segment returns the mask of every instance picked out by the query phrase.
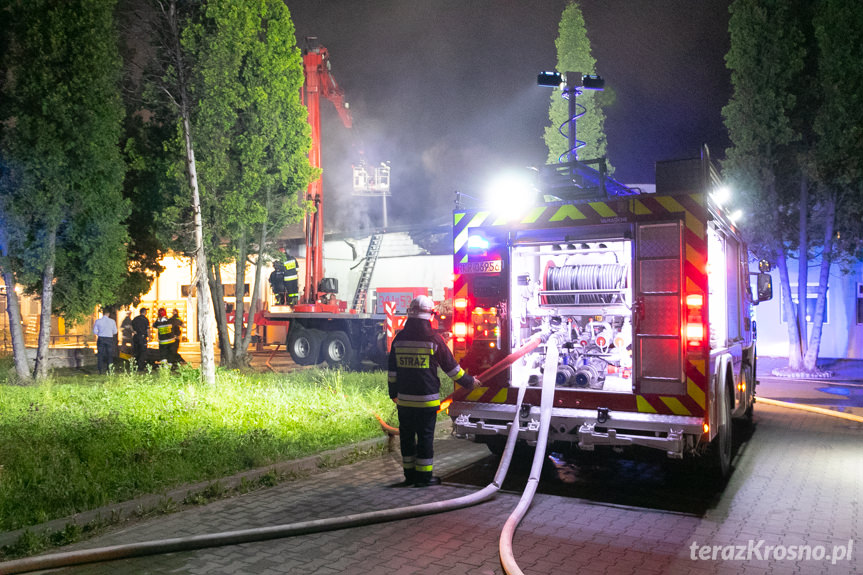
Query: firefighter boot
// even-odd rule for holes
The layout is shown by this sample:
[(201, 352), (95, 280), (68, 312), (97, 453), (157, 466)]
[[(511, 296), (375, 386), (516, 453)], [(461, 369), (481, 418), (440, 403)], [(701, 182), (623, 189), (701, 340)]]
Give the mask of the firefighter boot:
[(404, 480), (398, 483), (391, 484), (389, 487), (398, 488), (404, 487), (408, 487), (414, 485), (416, 481), (416, 471), (413, 469), (405, 469), (404, 472), (405, 476)]
[(440, 477), (434, 476), (422, 480), (419, 480), (413, 484), (413, 487), (420, 488), (433, 486), (437, 486), (441, 485), (441, 481)]

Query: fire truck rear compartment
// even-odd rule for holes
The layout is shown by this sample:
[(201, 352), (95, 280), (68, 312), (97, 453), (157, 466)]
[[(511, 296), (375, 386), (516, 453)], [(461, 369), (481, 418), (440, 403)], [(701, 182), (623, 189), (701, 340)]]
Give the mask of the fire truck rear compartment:
[[(513, 349), (522, 345), (537, 331), (557, 333), (563, 336), (555, 388), (600, 392), (604, 391), (632, 393), (632, 241), (622, 238), (550, 240), (540, 241), (533, 239), (514, 243), (511, 254), (510, 288), (512, 307), (510, 331), (513, 336)], [(537, 386), (541, 382), (545, 347), (541, 346), (513, 365), (511, 381), (515, 385)]]

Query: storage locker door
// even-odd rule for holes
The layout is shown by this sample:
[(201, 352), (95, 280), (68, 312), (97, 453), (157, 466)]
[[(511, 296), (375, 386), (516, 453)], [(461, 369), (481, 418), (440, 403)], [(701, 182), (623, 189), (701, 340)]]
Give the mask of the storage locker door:
[(636, 392), (642, 394), (685, 395), (686, 388), (682, 326), (682, 221), (660, 223), (639, 224), (637, 228), (635, 285), (637, 307), (634, 314), (634, 325)]

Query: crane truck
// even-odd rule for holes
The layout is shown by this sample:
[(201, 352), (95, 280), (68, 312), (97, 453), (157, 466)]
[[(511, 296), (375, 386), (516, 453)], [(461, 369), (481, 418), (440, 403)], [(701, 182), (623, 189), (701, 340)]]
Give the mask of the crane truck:
[[(722, 182), (704, 147), (701, 158), (657, 163), (656, 193), (639, 193), (609, 178), (601, 166), (577, 161), (549, 166), (538, 184), (541, 200), (516, 217), (497, 214), (494, 208), (455, 210), (453, 222), (454, 254), (454, 353), (464, 368), (478, 374), (537, 338), (545, 342), (550, 333), (562, 344), (556, 371), (549, 440), (579, 451), (657, 450), (674, 459), (698, 457), (722, 477), (730, 472), (733, 418), (751, 418), (755, 399), (756, 335), (751, 306), (772, 297), (769, 269), (763, 261), (753, 297), (747, 249), (739, 230), (714, 194)], [(517, 432), (520, 442), (536, 442), (541, 384), (544, 374), (545, 344), (541, 343), (475, 390), (457, 389), (448, 408), (457, 434), (488, 445), (493, 452), (501, 450), (508, 434)], [(526, 387), (517, 430), (512, 427), (518, 387)]]
[[(404, 315), (409, 300), (418, 295), (429, 295), (428, 288), (379, 288), (374, 313), (366, 313), (366, 298), (373, 269), (382, 241), (382, 234), (371, 236), (363, 268), (352, 305), (338, 298), (339, 286), (336, 278), (324, 277), (324, 203), (322, 177), (309, 184), (304, 200), (313, 208), (306, 212), (304, 224), (305, 257), (303, 290), (296, 305), (274, 305), (255, 313), (255, 323), (260, 326), (282, 326), (286, 328), (286, 347), (294, 362), (302, 366), (314, 365), (324, 361), (335, 367), (355, 367), (364, 359), (383, 365), (386, 357), (387, 317), (383, 309), (386, 302), (396, 302), (395, 314)], [(303, 51), (304, 79), (302, 98), (307, 108), (311, 131), (310, 166), (321, 168), (321, 97), (332, 102), (344, 126), (351, 129), (353, 121), (345, 95), (332, 74), (328, 50), (310, 36)], [(375, 169), (375, 185), (389, 187), (389, 165)], [(369, 177), (362, 165), (354, 168), (356, 186), (357, 172)], [(364, 179), (361, 184), (366, 187), (369, 183)]]

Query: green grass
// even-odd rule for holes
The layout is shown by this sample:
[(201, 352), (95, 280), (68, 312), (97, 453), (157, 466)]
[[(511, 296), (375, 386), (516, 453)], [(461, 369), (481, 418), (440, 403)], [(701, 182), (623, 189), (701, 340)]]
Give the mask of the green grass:
[(11, 530), (191, 482), (213, 479), (280, 461), (298, 458), (380, 435), (382, 431), (370, 412), (375, 411), (396, 426), (395, 411), (386, 391), (386, 375), (380, 372), (356, 373), (328, 370), (310, 370), (288, 374), (244, 374), (232, 371), (219, 371), (215, 387), (199, 384), (197, 371), (186, 368), (174, 374), (164, 371), (146, 375), (120, 374), (102, 377), (80, 376), (55, 379), (33, 386), (0, 385), (0, 531)]

